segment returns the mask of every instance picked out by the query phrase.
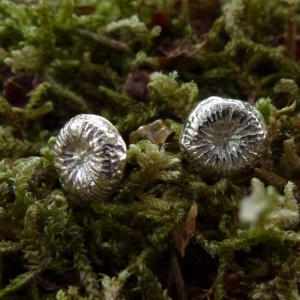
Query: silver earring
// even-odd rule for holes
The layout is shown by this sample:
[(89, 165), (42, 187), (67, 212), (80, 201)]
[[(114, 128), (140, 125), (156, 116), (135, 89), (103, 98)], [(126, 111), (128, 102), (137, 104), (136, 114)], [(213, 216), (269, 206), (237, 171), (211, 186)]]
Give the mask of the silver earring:
[(267, 128), (263, 117), (257, 109), (248, 103), (238, 100), (226, 99), (218, 97), (211, 97), (200, 102), (194, 110), (189, 116), (185, 124), (180, 141), (180, 145), (183, 151), (187, 154), (187, 158), (199, 168), (203, 167), (220, 172), (226, 172), (240, 170), (257, 162), (265, 150), (265, 144), (267, 137)]
[(59, 173), (60, 182), (65, 190), (71, 194), (78, 196), (83, 200), (92, 201), (102, 201), (107, 198), (121, 179), (123, 174), (126, 161), (126, 146), (122, 138), (117, 130), (109, 121), (102, 117), (90, 114), (82, 114), (74, 117), (62, 128), (57, 138), (54, 149), (55, 161), (55, 165)]

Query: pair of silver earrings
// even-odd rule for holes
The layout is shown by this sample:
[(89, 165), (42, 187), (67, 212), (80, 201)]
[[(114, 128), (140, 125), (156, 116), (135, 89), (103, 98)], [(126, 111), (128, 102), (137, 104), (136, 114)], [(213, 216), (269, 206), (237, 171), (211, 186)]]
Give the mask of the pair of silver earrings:
[[(185, 153), (189, 161), (199, 168), (209, 168), (222, 173), (237, 171), (250, 166), (257, 162), (264, 152), (267, 136), (267, 129), (262, 114), (251, 105), (239, 100), (226, 99), (218, 97), (211, 97), (199, 103), (189, 116), (185, 124), (180, 140), (180, 147)], [(60, 174), (60, 181), (65, 191), (89, 201), (103, 200), (109, 196), (121, 179), (124, 172), (126, 160), (126, 145), (116, 128), (107, 120), (97, 115), (81, 114), (71, 119), (60, 131), (54, 149), (55, 165)]]

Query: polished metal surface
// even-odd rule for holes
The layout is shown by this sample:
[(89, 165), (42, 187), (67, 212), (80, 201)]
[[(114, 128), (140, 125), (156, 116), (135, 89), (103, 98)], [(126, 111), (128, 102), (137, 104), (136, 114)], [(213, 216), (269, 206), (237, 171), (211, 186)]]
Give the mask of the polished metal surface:
[(57, 138), (54, 149), (55, 161), (55, 165), (60, 175), (60, 181), (64, 189), (68, 192), (84, 200), (91, 201), (102, 201), (107, 198), (122, 178), (126, 160), (126, 146), (122, 138), (116, 128), (106, 119), (96, 115), (88, 114), (81, 114), (71, 119), (61, 130)]
[(248, 103), (238, 100), (226, 99), (218, 97), (211, 97), (200, 102), (188, 118), (185, 124), (180, 141), (182, 150), (187, 154), (187, 158), (199, 168), (203, 167), (222, 172), (227, 172), (239, 170), (252, 165), (257, 162), (265, 150), (265, 146), (267, 137), (267, 129), (263, 117), (257, 109)]

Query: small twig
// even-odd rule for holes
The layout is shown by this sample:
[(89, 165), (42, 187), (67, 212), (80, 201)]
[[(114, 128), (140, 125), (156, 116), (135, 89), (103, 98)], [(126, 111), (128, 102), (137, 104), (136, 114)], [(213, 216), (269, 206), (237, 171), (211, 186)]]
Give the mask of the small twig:
[(250, 88), (248, 94), (247, 92), (248, 100), (247, 98), (249, 104), (254, 105), (255, 103), (255, 92), (254, 90)]
[(254, 170), (255, 175), (259, 178), (265, 181), (270, 185), (274, 185), (282, 189), (285, 187), (288, 182), (287, 180), (279, 176), (272, 172), (270, 172), (264, 169), (256, 168)]
[(183, 300), (187, 300), (187, 296), (185, 290), (185, 285), (183, 277), (181, 271), (178, 261), (177, 254), (176, 254), (174, 249), (173, 244), (169, 243), (169, 247), (170, 261), (172, 271), (178, 295), (178, 299)]
[(131, 52), (131, 50), (128, 45), (122, 42), (114, 40), (104, 36), (82, 29), (77, 29), (76, 32), (78, 35), (82, 37), (87, 39), (92, 40), (100, 44), (104, 45), (108, 47), (119, 51), (123, 51), (129, 53)]

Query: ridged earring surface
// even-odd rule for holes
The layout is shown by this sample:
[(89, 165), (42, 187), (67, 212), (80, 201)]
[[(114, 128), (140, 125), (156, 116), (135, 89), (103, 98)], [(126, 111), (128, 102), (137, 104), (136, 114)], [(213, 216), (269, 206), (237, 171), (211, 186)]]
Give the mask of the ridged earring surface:
[(122, 138), (117, 130), (109, 121), (102, 117), (90, 114), (82, 114), (74, 117), (62, 128), (57, 138), (54, 149), (55, 161), (55, 166), (59, 172), (60, 181), (64, 189), (68, 192), (84, 200), (91, 201), (103, 201), (108, 197), (122, 178), (126, 161), (126, 146)]
[(263, 117), (257, 109), (248, 103), (238, 100), (226, 99), (218, 97), (211, 97), (200, 102), (194, 110), (189, 116), (185, 124), (180, 140), (180, 145), (183, 151), (187, 154), (187, 158), (198, 167), (202, 166), (216, 171), (225, 172), (240, 170), (257, 162), (260, 157), (264, 153), (267, 136), (267, 128)]

